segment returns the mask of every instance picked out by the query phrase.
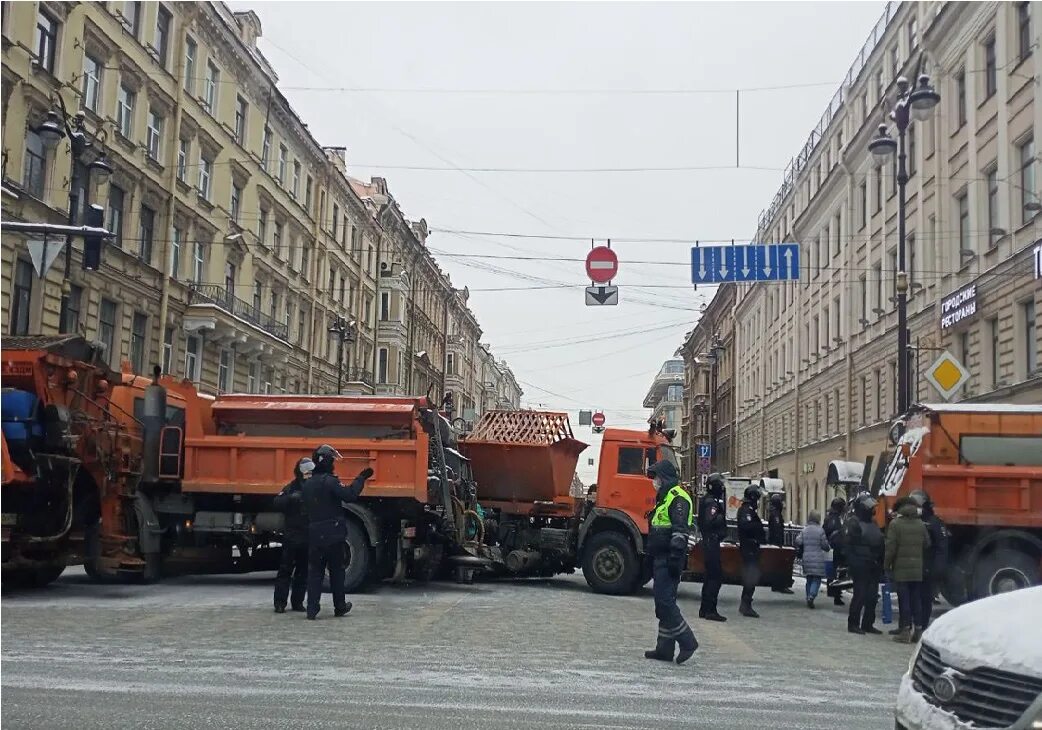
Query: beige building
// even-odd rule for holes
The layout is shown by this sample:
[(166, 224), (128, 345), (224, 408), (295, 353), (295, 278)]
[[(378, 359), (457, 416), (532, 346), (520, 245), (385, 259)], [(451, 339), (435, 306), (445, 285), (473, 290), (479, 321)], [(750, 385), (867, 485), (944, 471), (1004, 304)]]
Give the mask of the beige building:
[[(382, 178), (363, 182), (349, 177), (345, 149), (320, 146), (277, 88), (278, 76), (256, 46), (262, 27), (255, 12), (232, 12), (224, 3), (150, 2), (68, 3), (3, 3), (2, 95), (4, 132), (2, 213), (6, 220), (65, 223), (73, 199), (81, 213), (88, 202), (104, 206), (106, 226), (117, 235), (95, 273), (80, 270), (81, 242), (74, 246), (69, 280), (60, 259), (41, 281), (34, 275), (24, 236), (4, 234), (2, 318), (4, 333), (80, 332), (105, 344), (110, 364), (148, 373), (153, 363), (210, 391), (335, 393), (341, 376), (343, 392), (441, 395), (446, 389), (452, 332), (476, 342), (481, 332), (462, 292), (456, 291), (426, 248), (427, 223), (405, 220)], [(96, 135), (114, 172), (106, 180), (88, 172), (89, 159), (81, 159), (80, 175), (72, 175), (72, 150), (66, 138), (50, 150), (37, 130), (58, 95), (70, 113), (81, 112), (85, 129)], [(338, 369), (339, 335), (329, 329), (339, 318), (354, 323)], [(477, 403), (477, 375), (469, 371), (459, 397)], [(81, 190), (69, 190), (73, 177), (82, 182)]]
[[(896, 408), (897, 193), (892, 159), (879, 168), (866, 148), (880, 124), (883, 95), (892, 102), (895, 78), (914, 77), (921, 57), (942, 98), (929, 121), (913, 123), (908, 142), (907, 259), (913, 398), (928, 401), (939, 399), (924, 377), (925, 368), (945, 349), (961, 360), (973, 376), (956, 398), (1010, 402), (1042, 402), (1039, 323), (1041, 282), (1033, 278), (1031, 248), (1042, 237), (1034, 133), (1042, 128), (1042, 109), (1035, 98), (1042, 65), (1039, 47), (1040, 3), (934, 3), (890, 4), (805, 147), (790, 165), (782, 188), (760, 218), (755, 239), (767, 242), (800, 241), (802, 277), (798, 283), (739, 284), (734, 307), (736, 470), (747, 475), (775, 473), (786, 481), (793, 517), (802, 521), (810, 508), (823, 509), (833, 495), (825, 480), (832, 460), (860, 461), (883, 450), (887, 425)], [(970, 286), (959, 315), (942, 301)]]

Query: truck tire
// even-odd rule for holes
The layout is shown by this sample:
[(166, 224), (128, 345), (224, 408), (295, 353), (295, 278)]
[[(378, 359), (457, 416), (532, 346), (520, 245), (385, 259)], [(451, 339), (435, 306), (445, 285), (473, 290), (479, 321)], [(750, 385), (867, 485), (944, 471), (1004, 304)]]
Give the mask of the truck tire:
[(1042, 576), (1038, 562), (1025, 553), (1010, 548), (998, 548), (983, 557), (977, 562), (973, 572), (974, 597), (981, 598), (1042, 583)]
[(345, 590), (349, 593), (357, 591), (370, 579), (370, 568), (373, 562), (372, 557), (372, 548), (369, 543), (365, 530), (356, 520), (348, 519), (346, 523), (347, 529), (347, 535), (345, 541)]
[(949, 562), (940, 586), (940, 593), (948, 603), (954, 607), (961, 605), (970, 600), (969, 589), (969, 576), (965, 559)]
[(637, 582), (641, 576), (641, 562), (629, 540), (621, 533), (610, 530), (595, 534), (588, 541), (583, 552), (582, 569), (586, 581), (595, 592), (613, 595), (626, 595), (635, 591)]

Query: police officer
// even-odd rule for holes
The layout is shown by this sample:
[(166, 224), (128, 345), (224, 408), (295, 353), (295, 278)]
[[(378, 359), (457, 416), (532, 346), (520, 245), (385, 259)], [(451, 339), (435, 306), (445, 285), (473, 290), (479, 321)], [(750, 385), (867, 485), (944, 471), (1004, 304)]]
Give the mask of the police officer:
[(846, 566), (845, 555), (842, 542), (842, 531), (847, 504), (843, 497), (837, 497), (832, 500), (830, 507), (823, 524), (825, 535), (833, 550), (832, 559), (833, 564), (832, 577), (828, 579), (827, 595), (833, 596), (835, 606), (843, 606), (842, 591), (833, 588), (832, 584), (837, 581), (840, 570)]
[(724, 499), (724, 481), (720, 473), (712, 473), (707, 479), (708, 492), (699, 503), (698, 516), (698, 525), (702, 538), (704, 565), (704, 573), (699, 614), (700, 618), (713, 621), (726, 621), (726, 618), (718, 613), (718, 597), (723, 579), (723, 573), (721, 557), (721, 543), (726, 535), (726, 509)]
[(315, 620), (320, 609), (321, 587), (324, 573), (328, 566), (335, 617), (345, 616), (353, 605), (345, 600), (344, 575), (344, 544), (347, 532), (346, 518), (342, 503), (355, 501), (374, 472), (369, 468), (364, 469), (349, 486), (343, 486), (334, 474), (334, 465), (340, 454), (329, 445), (322, 445), (313, 452), (314, 474), (303, 485), (304, 506), (309, 520), (309, 564), (307, 598), (307, 619)]
[[(768, 535), (767, 544), (784, 547), (785, 528), (784, 523), (784, 493), (775, 493), (770, 496), (768, 509), (767, 531)], [(772, 591), (777, 593), (792, 594), (791, 581), (786, 585), (778, 585), (772, 586)]]
[(739, 612), (746, 617), (759, 618), (759, 614), (752, 608), (753, 595), (760, 578), (759, 561), (760, 549), (766, 538), (764, 526), (756, 510), (761, 496), (758, 486), (748, 486), (745, 491), (743, 502), (738, 511), (737, 518), (740, 551), (743, 563), (743, 587)]
[(692, 499), (685, 489), (680, 486), (676, 468), (668, 460), (661, 460), (648, 469), (648, 476), (653, 479), (656, 490), (655, 507), (649, 515), (648, 552), (653, 562), (655, 614), (659, 622), (656, 648), (645, 652), (646, 658), (673, 662), (675, 644), (680, 646), (675, 661), (680, 665), (690, 658), (698, 646), (694, 633), (684, 619), (677, 604), (677, 591), (687, 556), (688, 536), (693, 516)]
[(878, 588), (882, 572), (884, 545), (883, 533), (873, 520), (876, 502), (868, 493), (862, 493), (853, 502), (853, 514), (848, 516), (844, 524), (842, 541), (846, 555), (847, 564), (853, 581), (853, 591), (848, 613), (848, 632), (856, 634), (881, 634), (880, 630), (874, 627), (876, 605), (878, 600)]
[(929, 535), (929, 546), (924, 553), (923, 572), (923, 586), (921, 594), (922, 606), (923, 630), (929, 625), (933, 610), (933, 600), (939, 589), (940, 584), (944, 579), (948, 561), (949, 537), (948, 531), (943, 521), (935, 514), (933, 502), (928, 493), (922, 490), (915, 490), (909, 496), (921, 510), (920, 515)]
[(285, 613), (288, 598), (293, 611), (303, 612), (308, 570), (308, 520), (303, 508), (303, 484), (312, 474), (315, 465), (310, 458), (302, 458), (294, 467), (295, 479), (285, 486), (274, 500), (274, 507), (285, 515), (282, 552), (274, 590), (274, 613)]

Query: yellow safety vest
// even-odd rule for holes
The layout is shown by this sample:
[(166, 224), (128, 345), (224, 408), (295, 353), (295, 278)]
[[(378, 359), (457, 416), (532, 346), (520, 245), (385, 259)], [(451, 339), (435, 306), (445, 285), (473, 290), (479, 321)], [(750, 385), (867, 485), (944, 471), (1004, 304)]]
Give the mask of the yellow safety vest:
[(662, 503), (657, 506), (652, 516), (651, 527), (670, 527), (672, 523), (669, 515), (669, 511), (673, 500), (679, 497), (687, 501), (689, 509), (688, 516), (688, 526), (690, 527), (693, 523), (693, 502), (691, 496), (681, 486), (677, 485), (670, 489)]

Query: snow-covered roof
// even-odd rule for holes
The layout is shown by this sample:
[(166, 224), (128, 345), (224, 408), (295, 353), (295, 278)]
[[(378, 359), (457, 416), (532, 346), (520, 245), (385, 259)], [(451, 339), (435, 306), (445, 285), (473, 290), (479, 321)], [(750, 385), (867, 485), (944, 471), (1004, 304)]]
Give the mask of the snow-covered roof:
[(1011, 413), (1042, 414), (1042, 405), (1028, 404), (984, 403), (939, 403), (937, 404), (922, 404), (922, 408), (941, 413), (949, 412), (982, 413)]
[(856, 462), (835, 460), (830, 462), (828, 467), (826, 481), (827, 484), (859, 484), (863, 477), (864, 467), (864, 463)]

